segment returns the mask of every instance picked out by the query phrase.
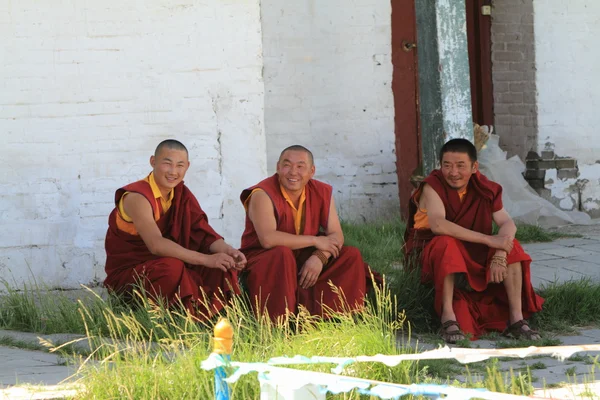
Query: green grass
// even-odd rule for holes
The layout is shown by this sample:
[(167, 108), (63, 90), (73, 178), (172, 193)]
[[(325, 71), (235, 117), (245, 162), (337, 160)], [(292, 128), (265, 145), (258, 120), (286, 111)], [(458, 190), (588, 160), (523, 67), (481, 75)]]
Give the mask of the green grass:
[(496, 341), (496, 348), (521, 348), (533, 346), (541, 347), (550, 346), (559, 346), (562, 342), (558, 339), (543, 337), (539, 340), (535, 341), (531, 340), (500, 340)]
[(539, 294), (546, 300), (543, 306), (543, 311), (535, 315), (532, 321), (541, 331), (568, 332), (573, 332), (575, 326), (582, 326), (600, 323), (600, 283), (586, 279), (582, 280), (570, 281), (558, 284), (554, 283), (544, 286), (539, 290)]
[[(553, 232), (547, 231), (540, 227), (535, 225), (522, 224), (518, 224), (517, 227), (516, 239), (523, 243), (550, 242), (562, 238), (568, 238), (581, 237), (581, 235), (569, 234), (557, 232)], [(497, 226), (494, 224), (493, 234), (497, 234), (498, 230)]]
[[(132, 309), (126, 306), (117, 298), (102, 299), (92, 295), (76, 302), (57, 294), (49, 295), (36, 284), (19, 291), (8, 289), (0, 298), (0, 327), (44, 333), (81, 333), (87, 335), (93, 349), (90, 358), (102, 362), (88, 365), (83, 371), (86, 391), (77, 398), (212, 398), (212, 373), (199, 370), (199, 364), (210, 352), (210, 327), (194, 323), (186, 313), (165, 310), (162, 305), (149, 302), (141, 295), (137, 306)], [(402, 252), (404, 225), (398, 219), (383, 223), (360, 225), (343, 224), (347, 244), (359, 247), (365, 260), (376, 270), (385, 274), (389, 289), (371, 297), (366, 311), (361, 314), (342, 314), (333, 322), (320, 321), (302, 314), (278, 326), (266, 320), (257, 320), (248, 309), (248, 303), (241, 298), (236, 299), (232, 306), (226, 308), (226, 315), (235, 326), (236, 344), (232, 358), (238, 361), (264, 361), (273, 356), (300, 354), (350, 356), (361, 354), (396, 354), (413, 350), (396, 346), (396, 334), (400, 331), (425, 333), (435, 331), (439, 320), (433, 311), (433, 289), (420, 284), (419, 270), (406, 270)], [(568, 324), (579, 325), (597, 321), (600, 315), (596, 301), (600, 292), (600, 285), (584, 281), (545, 287), (541, 293), (547, 300), (543, 311), (533, 320), (544, 332)], [(404, 363), (392, 369), (381, 364), (352, 364), (344, 373), (364, 378), (401, 383), (447, 382), (455, 375), (468, 370), (453, 360), (433, 360), (419, 363)], [(532, 378), (530, 374), (501, 373), (494, 362), (470, 367), (482, 373), (481, 383), (469, 380), (467, 386), (484, 385), (491, 390), (517, 394), (530, 394)], [(233, 387), (235, 399), (258, 398), (259, 389), (255, 376), (245, 376)], [(519, 227), (518, 238), (523, 242), (552, 240), (556, 236), (534, 228)], [(528, 346), (533, 343), (500, 340), (498, 347)], [(71, 353), (70, 343), (53, 349)], [(534, 345), (553, 345), (552, 339), (545, 338)], [(357, 394), (327, 397), (355, 399)], [(316, 366), (314, 370), (327, 371), (330, 366)]]
[(528, 367), (532, 370), (538, 370), (547, 369), (547, 367), (544, 363), (540, 361), (540, 362), (533, 363)]

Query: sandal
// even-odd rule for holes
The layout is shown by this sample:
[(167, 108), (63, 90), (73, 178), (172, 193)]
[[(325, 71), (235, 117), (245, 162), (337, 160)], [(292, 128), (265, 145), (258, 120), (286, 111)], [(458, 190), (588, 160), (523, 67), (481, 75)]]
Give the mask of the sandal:
[(523, 319), (518, 321), (511, 325), (508, 325), (506, 329), (502, 333), (503, 336), (516, 339), (522, 339), (535, 341), (541, 339), (540, 334), (536, 331), (532, 329), (522, 329), (525, 327), (529, 327), (529, 323)]
[[(442, 337), (446, 343), (451, 344), (456, 344), (457, 342), (465, 339), (465, 335), (460, 329), (458, 322), (454, 320), (448, 320), (442, 324), (441, 333)], [(449, 330), (447, 329), (454, 326), (458, 329), (454, 330)]]

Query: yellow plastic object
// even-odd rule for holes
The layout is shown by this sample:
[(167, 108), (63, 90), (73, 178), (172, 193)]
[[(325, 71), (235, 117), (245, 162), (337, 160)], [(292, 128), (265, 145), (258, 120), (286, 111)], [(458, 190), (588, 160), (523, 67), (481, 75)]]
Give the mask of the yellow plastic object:
[(214, 330), (213, 349), (214, 352), (220, 354), (225, 354), (229, 355), (232, 351), (233, 341), (233, 328), (227, 319), (221, 318), (215, 326)]

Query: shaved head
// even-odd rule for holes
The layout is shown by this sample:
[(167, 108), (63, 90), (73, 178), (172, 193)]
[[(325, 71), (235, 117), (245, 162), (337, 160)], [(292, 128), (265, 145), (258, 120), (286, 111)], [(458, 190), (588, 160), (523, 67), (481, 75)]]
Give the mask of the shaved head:
[(468, 155), (471, 162), (477, 161), (477, 152), (476, 148), (473, 143), (466, 139), (460, 138), (456, 138), (458, 139), (453, 139), (445, 143), (441, 149), (439, 158), (440, 162), (442, 161), (444, 154), (449, 152), (460, 153), (464, 153)]
[(314, 160), (312, 152), (305, 147), (300, 145), (293, 145), (284, 149), (281, 153), (279, 159), (281, 161), (283, 156), (285, 152), (290, 151), (299, 151), (304, 152), (308, 154), (311, 165), (314, 165)]
[(189, 155), (187, 148), (180, 142), (176, 140), (172, 139), (168, 139), (163, 141), (156, 147), (156, 149), (154, 154), (155, 158), (159, 154), (161, 150), (165, 149), (176, 150), (184, 151)]

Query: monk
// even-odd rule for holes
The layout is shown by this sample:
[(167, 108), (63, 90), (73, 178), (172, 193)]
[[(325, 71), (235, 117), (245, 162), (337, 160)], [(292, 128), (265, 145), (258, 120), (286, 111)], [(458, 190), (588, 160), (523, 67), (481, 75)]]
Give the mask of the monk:
[[(441, 319), (441, 333), (446, 342), (455, 343), (465, 338), (467, 332), (473, 340), (487, 331), (502, 331), (506, 336), (535, 340), (541, 336), (530, 328), (526, 319), (533, 313), (540, 311), (544, 300), (534, 293), (530, 278), (531, 259), (515, 238), (517, 227), (502, 205), (502, 187), (488, 179), (478, 171), (477, 152), (475, 147), (470, 141), (463, 139), (453, 139), (446, 143), (440, 151), (441, 168), (433, 171), (418, 188), (413, 195), (409, 206), (409, 217), (405, 234), (407, 260), (416, 260), (422, 264), (421, 281), (433, 283), (435, 294), (435, 309)], [(492, 235), (492, 221), (499, 227), (498, 235)]]
[(230, 295), (239, 293), (237, 274), (247, 263), (243, 253), (229, 245), (210, 226), (207, 217), (194, 196), (183, 181), (190, 164), (186, 147), (177, 140), (165, 140), (159, 144), (150, 159), (152, 171), (147, 177), (117, 190), (115, 196), (115, 208), (109, 216), (109, 226), (106, 237), (105, 246), (107, 257), (105, 287), (130, 299), (135, 286), (140, 287), (152, 298), (169, 306), (181, 303), (193, 316), (202, 320), (209, 318), (221, 309)]
[[(335, 312), (361, 309), (368, 285), (372, 281), (369, 267), (363, 260), (358, 249), (344, 245), (344, 237), (332, 194), (332, 186), (312, 178), (316, 171), (312, 153), (303, 146), (295, 145), (284, 149), (278, 160), (276, 174), (243, 191), (240, 198), (246, 210), (246, 224), (242, 239), (241, 251), (246, 255), (248, 262), (244, 274), (247, 287), (255, 311), (262, 315), (266, 314), (275, 321), (290, 313), (296, 313), (300, 304), (311, 314), (327, 317), (329, 311)], [(343, 295), (344, 302), (330, 284), (336, 286)]]

